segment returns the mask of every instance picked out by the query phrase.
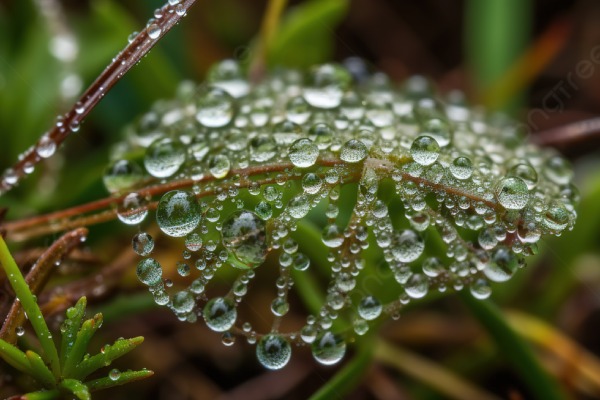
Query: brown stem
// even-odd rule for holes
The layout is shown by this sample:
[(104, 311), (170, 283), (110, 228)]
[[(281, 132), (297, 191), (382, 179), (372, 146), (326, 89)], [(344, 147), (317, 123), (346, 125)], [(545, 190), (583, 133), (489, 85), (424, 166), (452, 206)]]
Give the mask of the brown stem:
[(600, 137), (600, 117), (593, 118), (572, 123), (558, 127), (538, 132), (531, 136), (531, 142), (541, 146), (560, 146), (571, 145), (584, 140), (595, 137)]
[[(25, 279), (32, 293), (36, 296), (45, 285), (51, 274), (56, 269), (55, 264), (68, 254), (72, 250), (82, 242), (88, 234), (88, 230), (84, 228), (80, 228), (66, 233), (53, 243), (40, 257), (28, 273)], [(16, 328), (22, 325), (25, 321), (25, 315), (19, 300), (15, 299), (2, 327), (0, 331), (0, 338), (10, 343), (16, 343)]]
[[(83, 94), (67, 113), (63, 115), (57, 123), (38, 142), (19, 157), (19, 161), (4, 173), (4, 179), (0, 179), (0, 194), (8, 192), (25, 174), (25, 169), (34, 166), (39, 163), (42, 158), (38, 153), (39, 146), (50, 141), (54, 143), (57, 148), (76, 130), (84, 119), (119, 80), (154, 47), (157, 42), (183, 17), (196, 0), (183, 0), (177, 5), (165, 4), (162, 9), (162, 17), (154, 21), (144, 29), (120, 52), (100, 75)], [(10, 175), (12, 179), (5, 179)]]

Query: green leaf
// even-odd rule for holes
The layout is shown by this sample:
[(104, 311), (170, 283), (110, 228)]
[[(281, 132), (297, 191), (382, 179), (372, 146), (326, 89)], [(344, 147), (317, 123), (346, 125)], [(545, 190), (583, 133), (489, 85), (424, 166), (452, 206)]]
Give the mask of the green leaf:
[(38, 354), (33, 351), (27, 351), (26, 356), (30, 363), (33, 377), (46, 388), (54, 388), (57, 382), (55, 378), (42, 359)]
[(135, 381), (147, 378), (153, 375), (155, 372), (148, 370), (142, 370), (138, 371), (130, 371), (122, 372), (118, 378), (113, 380), (112, 378), (106, 377), (86, 382), (86, 384), (90, 391), (95, 391), (113, 387), (121, 385)]
[(20, 400), (51, 400), (58, 399), (60, 395), (60, 391), (57, 389), (53, 389), (51, 390), (45, 390), (34, 392), (28, 393), (22, 396)]
[(135, 337), (137, 338), (125, 339), (119, 339), (112, 345), (105, 346), (102, 352), (91, 357), (81, 362), (73, 372), (72, 376), (82, 380), (87, 376), (100, 368), (110, 365), (114, 360), (126, 354), (142, 343), (144, 339), (143, 337)]
[(32, 369), (28, 359), (24, 352), (23, 352), (13, 345), (1, 339), (0, 340), (0, 356), (7, 363), (20, 371), (28, 374), (33, 375)]
[(461, 298), (475, 317), (483, 326), (496, 343), (500, 352), (512, 366), (526, 385), (534, 397), (540, 400), (566, 399), (567, 397), (556, 380), (551, 378), (539, 363), (530, 347), (510, 326), (496, 306), (488, 301), (475, 299), (468, 293), (461, 293)]
[(74, 379), (64, 379), (60, 385), (63, 389), (74, 395), (77, 399), (82, 400), (90, 400), (91, 398), (90, 392), (87, 386), (78, 380)]
[(333, 42), (333, 34), (335, 27), (347, 12), (349, 2), (345, 0), (313, 0), (304, 2), (289, 11), (284, 17), (279, 30), (269, 49), (268, 61), (272, 65), (280, 65), (300, 67), (307, 67), (317, 63), (321, 63), (330, 58)]
[(62, 372), (64, 377), (74, 377), (79, 371), (76, 370), (77, 365), (81, 362), (87, 350), (87, 348), (92, 337), (102, 323), (102, 314), (96, 314), (93, 319), (86, 320), (77, 334), (71, 350), (64, 362), (64, 366)]
[(63, 323), (64, 332), (61, 328), (62, 335), (61, 350), (61, 367), (64, 367), (65, 360), (68, 360), (70, 352), (76, 340), (77, 333), (81, 327), (85, 312), (87, 302), (86, 297), (81, 297), (73, 308), (69, 309), (66, 314), (67, 318)]
[(58, 352), (46, 323), (39, 307), (16, 263), (12, 257), (4, 240), (0, 234), (0, 262), (12, 287), (21, 303), (25, 312), (26, 313), (44, 351), (44, 360), (50, 364), (54, 376), (58, 377), (60, 372), (60, 366)]
[(374, 347), (372, 340), (364, 340), (358, 354), (333, 377), (314, 394), (309, 398), (312, 400), (324, 400), (338, 398), (342, 398), (349, 393), (360, 383), (372, 360)]

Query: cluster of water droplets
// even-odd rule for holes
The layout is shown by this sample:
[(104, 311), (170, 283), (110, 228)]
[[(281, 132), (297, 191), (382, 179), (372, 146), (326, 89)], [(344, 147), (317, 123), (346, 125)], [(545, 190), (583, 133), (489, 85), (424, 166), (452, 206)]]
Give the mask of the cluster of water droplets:
[[(467, 106), (459, 92), (440, 98), (427, 80), (416, 75), (397, 87), (382, 73), (353, 73), (338, 64), (319, 65), (306, 73), (294, 70), (276, 70), (258, 84), (251, 84), (235, 61), (226, 60), (212, 67), (203, 86), (184, 81), (173, 100), (159, 102), (128, 129), (126, 141), (119, 145), (104, 178), (105, 185), (120, 201), (118, 216), (126, 224), (139, 224), (146, 219), (155, 220), (163, 234), (181, 240), (181, 258), (172, 266), (153, 259), (154, 239), (142, 230), (133, 239), (133, 248), (142, 258), (137, 267), (137, 276), (149, 289), (158, 304), (170, 307), (181, 320), (192, 322), (202, 318), (209, 328), (223, 334), (223, 343), (230, 346), (240, 334), (256, 346), (257, 359), (268, 369), (281, 369), (290, 360), (293, 345), (308, 345), (317, 361), (327, 366), (343, 359), (349, 339), (366, 334), (374, 320), (386, 315), (396, 318), (404, 305), (433, 291), (468, 290), (479, 300), (491, 295), (491, 282), (506, 282), (524, 263), (524, 256), (535, 253), (541, 235), (559, 235), (574, 225), (578, 195), (569, 163), (557, 154), (523, 142), (519, 126), (506, 118)], [(316, 269), (331, 276), (319, 310), (306, 318), (305, 326), (297, 332), (280, 333), (280, 321), (290, 310), (289, 296), (294, 280)], [(260, 335), (237, 312), (259, 267), (277, 269), (276, 294), (270, 305), (274, 328)], [(238, 273), (227, 293), (213, 293), (206, 288), (222, 270)], [(179, 288), (162, 275), (173, 268), (189, 285)], [(308, 239), (315, 226), (320, 235), (318, 244)], [(340, 331), (342, 320), (351, 321), (350, 328)], [(368, 290), (373, 281), (386, 290)], [(325, 256), (312, 259), (318, 248)]]

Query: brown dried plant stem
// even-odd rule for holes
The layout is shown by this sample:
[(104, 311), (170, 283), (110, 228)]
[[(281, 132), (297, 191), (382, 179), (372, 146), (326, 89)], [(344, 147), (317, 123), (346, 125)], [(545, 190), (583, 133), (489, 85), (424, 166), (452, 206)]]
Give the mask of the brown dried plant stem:
[[(38, 140), (37, 144), (22, 154), (17, 163), (11, 168), (18, 181), (25, 175), (25, 168), (33, 167), (42, 160), (36, 149), (44, 141), (51, 140), (58, 147), (73, 133), (85, 118), (118, 81), (155, 46), (161, 38), (183, 17), (196, 0), (182, 0), (179, 4), (175, 5), (166, 4), (162, 9), (162, 17), (157, 19), (143, 30), (121, 51), (83, 94), (67, 113), (63, 115), (61, 121), (53, 126), (48, 133)], [(0, 194), (8, 191), (16, 184), (1, 178), (0, 183)], [(152, 38), (149, 33), (151, 28), (153, 33)]]

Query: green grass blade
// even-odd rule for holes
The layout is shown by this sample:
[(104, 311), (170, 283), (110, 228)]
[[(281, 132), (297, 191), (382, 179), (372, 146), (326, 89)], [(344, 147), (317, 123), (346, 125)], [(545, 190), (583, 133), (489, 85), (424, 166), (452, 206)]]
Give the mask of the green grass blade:
[(20, 400), (54, 400), (59, 398), (60, 396), (60, 392), (57, 388), (52, 390), (46, 390), (28, 393), (22, 396)]
[(50, 364), (54, 376), (58, 377), (60, 373), (60, 366), (58, 352), (50, 332), (39, 307), (16, 263), (10, 253), (3, 238), (0, 235), (0, 263), (4, 269), (11, 285), (22, 305), (39, 340), (44, 352), (44, 360)]
[(370, 364), (373, 357), (373, 352), (374, 348), (372, 340), (365, 340), (357, 355), (349, 362), (332, 378), (315, 393), (311, 396), (310, 400), (325, 400), (337, 398), (342, 398), (356, 387), (361, 381)]
[(122, 372), (118, 378), (113, 380), (112, 378), (106, 377), (90, 381), (86, 383), (90, 391), (95, 391), (113, 387), (129, 383), (135, 381), (148, 378), (154, 374), (154, 372), (149, 370), (142, 370), (138, 371), (130, 371)]
[(72, 379), (64, 379), (60, 385), (63, 389), (74, 395), (77, 399), (82, 400), (90, 400), (91, 398), (90, 392), (87, 386), (78, 380)]
[(33, 375), (29, 361), (24, 353), (15, 346), (1, 339), (0, 340), (0, 357), (6, 362), (10, 365), (18, 370), (27, 374)]
[(77, 375), (76, 367), (82, 360), (87, 350), (87, 348), (92, 337), (102, 323), (102, 314), (96, 314), (93, 319), (86, 320), (77, 334), (75, 340), (66, 360), (64, 361), (63, 376), (70, 377)]
[(53, 374), (48, 368), (40, 356), (36, 353), (32, 351), (27, 351), (26, 356), (31, 366), (32, 376), (40, 383), (45, 387), (49, 389), (56, 387), (57, 381)]
[(142, 343), (144, 339), (142, 336), (129, 339), (119, 339), (112, 345), (106, 345), (102, 352), (91, 357), (81, 362), (73, 372), (72, 376), (82, 380), (87, 376), (100, 368), (110, 365), (114, 360), (128, 353)]
[(67, 318), (63, 324), (64, 331), (62, 331), (61, 354), (61, 367), (64, 367), (64, 363), (68, 358), (77, 336), (77, 333), (81, 327), (85, 312), (87, 302), (86, 297), (81, 297), (73, 308), (69, 309), (66, 314)]
[(519, 375), (533, 396), (540, 400), (558, 400), (567, 398), (557, 381), (547, 374), (536, 358), (531, 348), (510, 326), (496, 306), (488, 301), (474, 299), (469, 293), (461, 293), (462, 300), (496, 343), (501, 353)]

